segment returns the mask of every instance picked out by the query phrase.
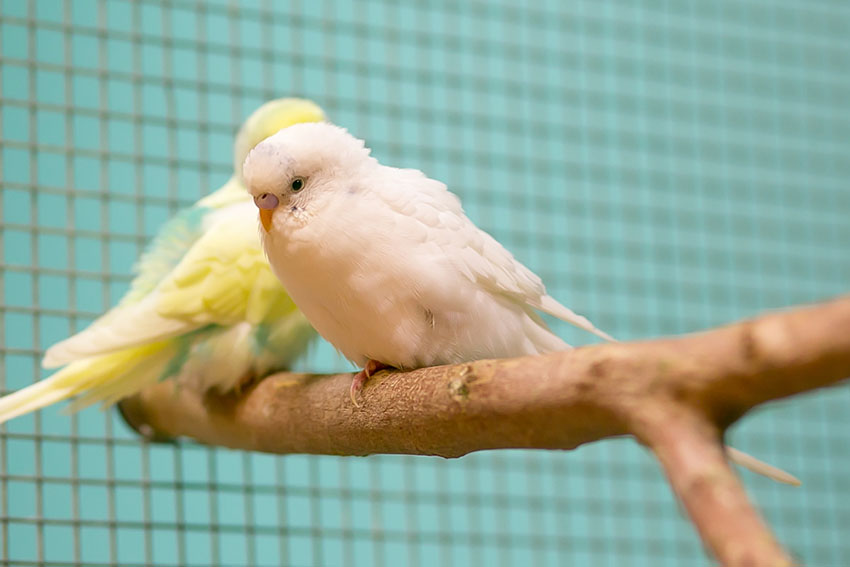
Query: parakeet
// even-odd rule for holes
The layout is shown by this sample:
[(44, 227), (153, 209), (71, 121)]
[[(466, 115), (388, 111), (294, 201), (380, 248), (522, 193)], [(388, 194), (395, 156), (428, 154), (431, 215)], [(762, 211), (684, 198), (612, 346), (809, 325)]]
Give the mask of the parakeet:
[(261, 106), (242, 124), (234, 145), (234, 174), (224, 186), (177, 215), (164, 226), (135, 266), (136, 278), (120, 303), (79, 333), (49, 348), (42, 362), (46, 368), (68, 365), (52, 376), (0, 399), (0, 422), (77, 395), (69, 409), (77, 410), (99, 401), (108, 406), (156, 381), (172, 377), (188, 387), (228, 391), (251, 379), (288, 367), (316, 334), (274, 276), (263, 253), (257, 231), (257, 212), (242, 181), (242, 165), (248, 151), (264, 138), (293, 123), (324, 120), (324, 112), (312, 102), (299, 99), (278, 99)]
[[(250, 151), (244, 165), (245, 182), (259, 210), (262, 243), (273, 269), (296, 304), (321, 335), (353, 362), (365, 368), (352, 381), (352, 400), (372, 372), (385, 367), (405, 369), (491, 358), (502, 358), (559, 351), (571, 348), (548, 328), (538, 312), (547, 313), (608, 340), (614, 339), (548, 295), (541, 280), (466, 216), (457, 197), (442, 184), (415, 170), (386, 167), (373, 158), (365, 144), (341, 128), (328, 123), (295, 124), (267, 138)], [(769, 475), (777, 470), (770, 467), (756, 471)]]
[(258, 207), (263, 227), (262, 240), (273, 270), (315, 329), (351, 361), (370, 370), (381, 365), (404, 369), (488, 358), (510, 357), (568, 349), (569, 345), (549, 330), (537, 311), (546, 312), (610, 340), (610, 337), (548, 295), (539, 277), (517, 261), (505, 248), (466, 217), (455, 194), (418, 171), (383, 166), (370, 156), (363, 142), (330, 123), (298, 124), (269, 137), (250, 152), (244, 166), (245, 179)]

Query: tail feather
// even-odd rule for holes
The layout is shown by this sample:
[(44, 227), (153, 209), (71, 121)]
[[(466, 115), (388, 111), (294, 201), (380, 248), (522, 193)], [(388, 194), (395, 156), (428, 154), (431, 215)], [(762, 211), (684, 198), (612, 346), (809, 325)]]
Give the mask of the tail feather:
[(0, 423), (84, 393), (81, 399), (71, 406), (68, 411), (76, 411), (90, 404), (105, 401), (107, 405), (136, 392), (149, 382), (158, 379), (170, 355), (167, 342), (159, 342), (97, 357), (76, 361), (47, 378), (20, 390), (0, 398)]
[(801, 481), (789, 473), (762, 461), (761, 461), (750, 455), (734, 448), (727, 446), (726, 451), (728, 458), (733, 462), (753, 472), (767, 477), (775, 481), (786, 484), (797, 486), (801, 485)]
[(82, 410), (92, 405), (100, 403), (104, 409), (127, 397), (134, 395), (148, 385), (157, 382), (163, 375), (173, 353), (173, 348), (167, 343), (162, 342), (131, 349), (136, 352), (127, 357), (125, 351), (106, 356), (124, 359), (122, 370), (112, 374), (103, 373), (101, 379), (92, 385), (65, 408), (65, 413), (74, 413)]
[(42, 408), (73, 396), (72, 388), (53, 382), (49, 378), (7, 395), (0, 400), (0, 424), (19, 416)]
[(537, 309), (589, 332), (609, 342), (618, 342), (612, 336), (594, 326), (590, 320), (583, 316), (579, 315), (560, 303), (550, 296), (546, 295), (536, 304), (531, 305)]
[(45, 354), (42, 364), (45, 368), (53, 368), (79, 360), (121, 351), (132, 352), (136, 346), (150, 344), (193, 331), (202, 325), (193, 321), (159, 316), (156, 310), (156, 297), (151, 297), (143, 302), (124, 308), (119, 307), (101, 320), (94, 323), (86, 329), (50, 347)]

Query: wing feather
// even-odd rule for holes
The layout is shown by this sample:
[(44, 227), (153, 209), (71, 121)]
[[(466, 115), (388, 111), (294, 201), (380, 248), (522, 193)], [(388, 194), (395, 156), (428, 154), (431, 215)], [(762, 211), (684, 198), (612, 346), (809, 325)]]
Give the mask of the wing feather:
[(453, 267), (468, 278), (491, 293), (507, 297), (520, 304), (544, 312), (609, 341), (616, 341), (613, 337), (595, 327), (587, 318), (577, 314), (548, 295), (541, 279), (519, 261), (493, 237), (473, 224), (466, 216), (458, 198), (448, 190), (443, 183), (427, 178), (421, 172), (412, 170), (400, 170), (397, 179), (402, 179), (401, 190), (385, 191), (389, 196), (390, 204), (405, 217), (405, 222), (415, 219), (427, 227), (430, 243), (440, 246), (440, 252), (453, 263)]
[(245, 321), (255, 325), (269, 317), (280, 316), (294, 310), (294, 306), (273, 274), (263, 254), (256, 228), (256, 210), (249, 201), (212, 213), (202, 235), (194, 241), (182, 258), (149, 294), (137, 302), (123, 302), (85, 330), (51, 347), (45, 357), (44, 364), (49, 367), (62, 365), (80, 359), (185, 334), (212, 324), (225, 326)]

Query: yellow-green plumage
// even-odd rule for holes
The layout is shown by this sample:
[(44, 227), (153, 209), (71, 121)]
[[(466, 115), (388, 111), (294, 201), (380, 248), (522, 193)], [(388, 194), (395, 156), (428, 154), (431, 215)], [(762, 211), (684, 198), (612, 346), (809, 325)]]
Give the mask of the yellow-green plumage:
[(257, 212), (241, 180), (241, 164), (247, 152), (264, 138), (289, 125), (300, 122), (324, 120), (324, 114), (317, 105), (301, 99), (281, 99), (264, 104), (242, 125), (234, 147), (235, 174), (225, 185), (167, 223), (134, 268), (137, 275), (122, 301), (83, 331), (49, 348), (44, 359), (45, 368), (67, 365), (52, 376), (0, 399), (0, 423), (77, 395), (70, 409), (76, 410), (95, 403), (110, 405), (161, 379), (174, 378), (191, 387), (228, 391), (244, 380), (288, 367), (306, 348), (315, 333), (274, 276), (263, 253), (257, 232)]

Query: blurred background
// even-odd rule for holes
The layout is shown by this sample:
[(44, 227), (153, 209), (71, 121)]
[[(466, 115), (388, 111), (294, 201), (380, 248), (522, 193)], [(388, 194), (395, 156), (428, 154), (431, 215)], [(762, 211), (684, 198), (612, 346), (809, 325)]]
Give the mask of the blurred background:
[[(462, 198), (469, 216), (545, 279), (551, 294), (623, 340), (689, 332), (777, 308), (846, 293), (850, 279), (850, 4), (844, 1), (740, 0), (626, 3), (548, 0), (521, 8), (514, 2), (252, 2), (4, 0), (0, 4), (0, 181), (2, 185), (1, 388), (11, 392), (47, 375), (38, 364), (45, 347), (81, 328), (121, 298), (143, 245), (172, 213), (222, 184), (230, 176), (232, 138), (242, 119), (267, 98), (296, 95), (311, 98), (327, 110), (331, 119), (366, 140), (383, 163), (418, 168), (445, 182)], [(54, 407), (0, 427), (0, 564), (5, 566), (208, 565), (710, 565), (653, 459), (631, 440), (598, 443), (570, 453), (517, 451), (479, 453), (457, 460), (392, 456), (361, 458), (258, 455), (196, 445), (145, 445), (113, 411), (88, 410), (69, 418)], [(850, 565), (850, 388), (842, 387), (764, 408), (731, 431), (730, 443), (800, 476), (804, 485), (792, 489), (742, 471), (746, 485), (783, 542), (808, 566)], [(322, 343), (298, 367), (321, 372), (351, 368)], [(589, 342), (589, 336), (556, 323), (557, 332), (573, 343)]]

